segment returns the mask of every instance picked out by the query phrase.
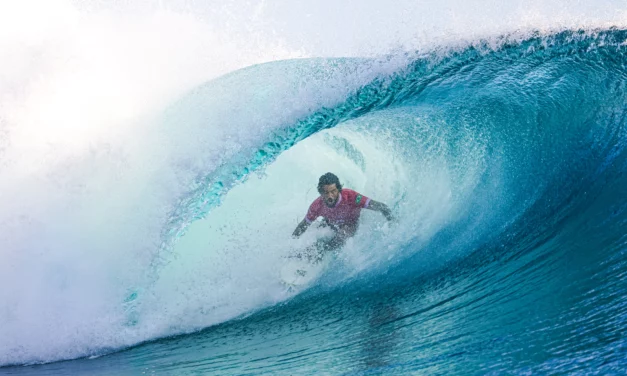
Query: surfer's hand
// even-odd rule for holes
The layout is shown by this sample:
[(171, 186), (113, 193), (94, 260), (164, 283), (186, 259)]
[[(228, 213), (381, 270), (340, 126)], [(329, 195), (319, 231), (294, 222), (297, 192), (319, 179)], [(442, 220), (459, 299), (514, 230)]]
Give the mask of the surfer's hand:
[(389, 210), (387, 210), (383, 212), (382, 213), (389, 223), (390, 222), (396, 222), (397, 220), (397, 218), (393, 215), (391, 210), (387, 209)]

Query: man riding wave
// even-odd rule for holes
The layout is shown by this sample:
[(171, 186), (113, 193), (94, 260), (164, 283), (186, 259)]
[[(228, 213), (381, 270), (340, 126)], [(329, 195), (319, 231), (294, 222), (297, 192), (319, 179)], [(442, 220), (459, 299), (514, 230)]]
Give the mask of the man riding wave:
[(306, 216), (298, 225), (293, 233), (293, 237), (298, 237), (305, 232), (312, 222), (319, 217), (324, 217), (324, 223), (334, 231), (334, 235), (331, 239), (319, 241), (317, 246), (320, 251), (328, 251), (335, 250), (343, 246), (347, 239), (355, 235), (358, 228), (361, 209), (368, 209), (381, 212), (389, 222), (394, 219), (387, 205), (369, 198), (351, 189), (343, 188), (337, 176), (329, 172), (320, 177), (317, 188), (320, 195), (310, 206)]

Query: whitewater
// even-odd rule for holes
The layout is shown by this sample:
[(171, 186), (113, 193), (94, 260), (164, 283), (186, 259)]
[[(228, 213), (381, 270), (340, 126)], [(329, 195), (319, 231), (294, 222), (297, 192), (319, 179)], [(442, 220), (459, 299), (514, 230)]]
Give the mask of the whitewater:
[[(0, 4), (0, 374), (374, 374), (620, 373), (624, 368), (627, 271), (627, 6), (618, 0), (585, 4), (526, 2), (359, 3), (249, 2), (80, 2), (60, 1)], [(344, 185), (391, 206), (397, 221), (388, 224), (378, 212), (363, 211), (360, 228), (314, 283), (296, 291), (286, 289), (278, 275), (286, 256), (315, 242), (326, 230), (311, 230), (297, 240), (289, 236), (317, 195), (315, 187), (319, 175), (332, 170)]]

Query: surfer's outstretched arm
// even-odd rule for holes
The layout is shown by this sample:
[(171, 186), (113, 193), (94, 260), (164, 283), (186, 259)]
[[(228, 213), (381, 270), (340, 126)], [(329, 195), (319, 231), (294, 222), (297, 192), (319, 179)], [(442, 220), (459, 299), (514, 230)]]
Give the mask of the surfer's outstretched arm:
[(385, 204), (374, 200), (370, 200), (368, 204), (367, 209), (371, 209), (372, 210), (381, 212), (386, 218), (388, 221), (392, 221), (393, 219), (392, 213), (388, 206)]
[(310, 224), (305, 220), (307, 219), (303, 219), (298, 225), (294, 231), (292, 235), (294, 237), (298, 237), (303, 233), (306, 231)]

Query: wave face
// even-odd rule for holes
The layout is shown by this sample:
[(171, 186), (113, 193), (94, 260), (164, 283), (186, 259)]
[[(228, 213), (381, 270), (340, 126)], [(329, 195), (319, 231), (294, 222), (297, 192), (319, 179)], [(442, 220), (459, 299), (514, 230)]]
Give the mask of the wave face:
[[(53, 188), (52, 193), (75, 191), (29, 216), (2, 216), (13, 231), (4, 234), (5, 245), (18, 249), (1, 268), (3, 285), (20, 280), (33, 288), (2, 292), (0, 365), (28, 364), (112, 353), (103, 357), (36, 367), (5, 368), (12, 372), (120, 374), (156, 369), (163, 372), (270, 373), (312, 373), (322, 368), (331, 373), (485, 373), (616, 372), (624, 368), (627, 271), (627, 195), (627, 31), (614, 29), (594, 32), (565, 32), (515, 41), (504, 37), (497, 45), (479, 43), (445, 52), (376, 59), (316, 59), (290, 60), (248, 67), (207, 83), (172, 104), (136, 147), (152, 146), (126, 160), (114, 151), (98, 151), (80, 165), (59, 167), (83, 184), (100, 183), (104, 188), (90, 190), (79, 184)], [(317, 177), (330, 170), (338, 174), (344, 185), (392, 206), (399, 221), (391, 226), (377, 213), (365, 211), (359, 230), (316, 283), (300, 293), (286, 292), (276, 277), (284, 256), (316, 240), (316, 230), (295, 241), (289, 235), (314, 198)], [(64, 212), (63, 224), (49, 220)], [(152, 340), (123, 352), (117, 350)]]

